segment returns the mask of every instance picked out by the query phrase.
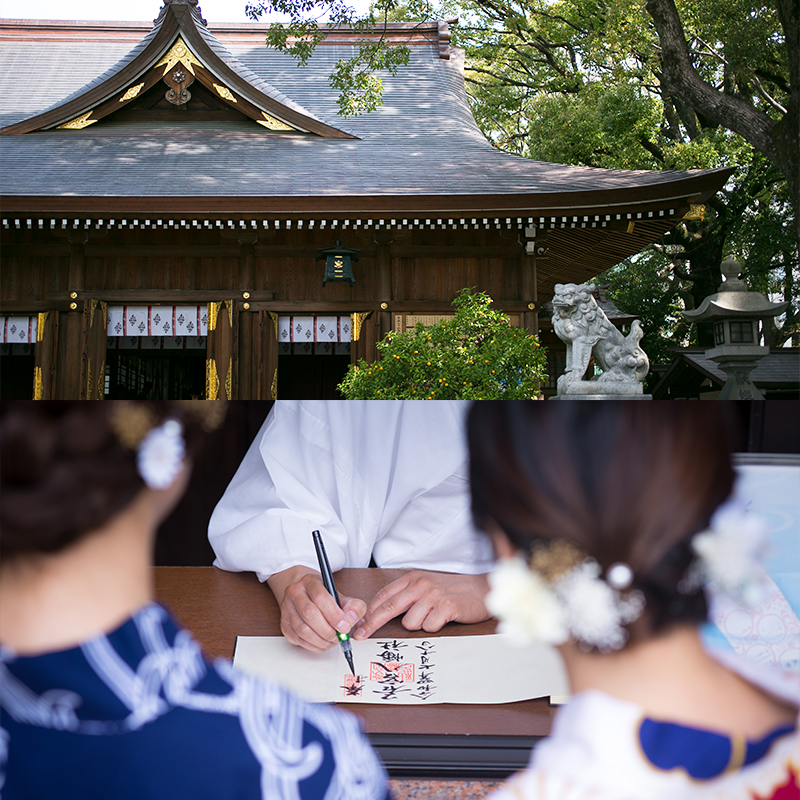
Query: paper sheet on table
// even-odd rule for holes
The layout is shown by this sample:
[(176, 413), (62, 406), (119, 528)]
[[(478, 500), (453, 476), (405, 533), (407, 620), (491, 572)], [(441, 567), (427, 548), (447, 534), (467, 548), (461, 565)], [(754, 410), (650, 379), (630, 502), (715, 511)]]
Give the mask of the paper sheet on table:
[(451, 636), (422, 639), (373, 639), (352, 642), (356, 676), (352, 675), (339, 646), (322, 654), (315, 654), (290, 644), (282, 637), (237, 637), (234, 665), (244, 671), (268, 678), (314, 701), (345, 703), (373, 703), (395, 705), (453, 703), (476, 704), (498, 704), (569, 693), (568, 681), (559, 655), (551, 648), (539, 645), (517, 646), (501, 634), (480, 636)]

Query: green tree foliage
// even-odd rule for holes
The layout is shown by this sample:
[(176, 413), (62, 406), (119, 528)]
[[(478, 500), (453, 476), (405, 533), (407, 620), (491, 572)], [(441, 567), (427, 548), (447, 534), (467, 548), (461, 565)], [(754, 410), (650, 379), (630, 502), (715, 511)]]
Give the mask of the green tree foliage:
[[(662, 239), (653, 257), (626, 262), (614, 272), (611, 296), (628, 312), (644, 315), (649, 299), (629, 292), (623, 304), (617, 297), (621, 277), (651, 270), (646, 280), (634, 279), (634, 285), (654, 286), (667, 279), (679, 304), (691, 309), (716, 290), (722, 278), (718, 267), (725, 256), (733, 253), (745, 266), (744, 278), (753, 288), (791, 302), (782, 329), (771, 323), (766, 339), (775, 346), (797, 334), (798, 300), (795, 285), (798, 277), (797, 216), (793, 207), (789, 160), (776, 157), (787, 129), (798, 142), (797, 118), (793, 110), (800, 79), (791, 75), (799, 48), (789, 43), (793, 29), (784, 0), (758, 5), (742, 0), (720, 3), (715, 0), (677, 0), (650, 0), (646, 9), (664, 14), (664, 4), (681, 13), (686, 44), (697, 81), (713, 89), (689, 96), (666, 79), (668, 55), (661, 40), (669, 34), (647, 14), (643, 0), (468, 0), (461, 4), (462, 24), (453, 30), (458, 43), (467, 50), (467, 78), (476, 119), (489, 139), (501, 148), (533, 159), (614, 169), (678, 169), (736, 167), (736, 172), (723, 191), (709, 201), (704, 221), (685, 221)], [(751, 121), (751, 131), (713, 108), (712, 100), (730, 104)], [(701, 328), (699, 343), (709, 344), (710, 331)]]
[(546, 356), (536, 337), (513, 326), (506, 315), (490, 308), (492, 301), (488, 295), (464, 288), (452, 303), (456, 310), (453, 317), (429, 327), (418, 324), (414, 329), (401, 333), (391, 333), (377, 345), (381, 357), (377, 363), (367, 363), (363, 359), (351, 367), (338, 389), (348, 399), (535, 399), (546, 376)]
[[(686, 221), (669, 233), (655, 249), (660, 256), (621, 265), (620, 271), (658, 268), (649, 281), (668, 269), (680, 303), (693, 308), (721, 282), (720, 263), (727, 254), (739, 258), (745, 269), (744, 280), (752, 287), (791, 304), (781, 329), (771, 323), (766, 340), (776, 346), (790, 338), (799, 346), (797, 281), (800, 277), (800, 10), (797, 0), (531, 0), (440, 0), (433, 8), (427, 0), (377, 0), (365, 17), (341, 0), (261, 0), (247, 5), (254, 19), (267, 10), (290, 15), (290, 24), (271, 27), (269, 43), (306, 61), (323, 34), (317, 23), (325, 16), (331, 24), (350, 24), (372, 34), (349, 60), (341, 60), (330, 81), (340, 92), (341, 113), (350, 116), (378, 107), (382, 88), (375, 70), (394, 72), (408, 60), (407, 48), (389, 48), (381, 33), (384, 22), (459, 16), (462, 23), (453, 29), (454, 43), (467, 51), (467, 81), (475, 117), (487, 137), (499, 148), (533, 159), (614, 169), (677, 169), (735, 167), (736, 172), (723, 193), (709, 201), (704, 221)], [(709, 344), (709, 331), (701, 328), (699, 343)]]
[(325, 38), (326, 32), (322, 25), (351, 27), (364, 35), (364, 39), (357, 41), (354, 56), (338, 60), (329, 78), (329, 84), (338, 94), (339, 114), (344, 117), (352, 117), (375, 110), (382, 105), (383, 84), (379, 72), (384, 71), (394, 77), (400, 67), (408, 63), (410, 52), (409, 47), (398, 42), (389, 47), (385, 37), (386, 23), (395, 19), (398, 15), (425, 20), (432, 10), (426, 0), (378, 0), (364, 16), (344, 0), (250, 0), (246, 6), (246, 13), (252, 20), (259, 20), (264, 14), (277, 13), (287, 18), (288, 22), (271, 24), (268, 29), (266, 43), (278, 50), (292, 55), (300, 66), (305, 65), (311, 57), (317, 45)]
[(694, 328), (683, 319), (681, 312), (686, 306), (686, 299), (689, 292), (686, 284), (665, 255), (654, 249), (638, 254), (605, 272), (597, 279), (607, 286), (606, 293), (620, 310), (635, 314), (641, 320), (644, 333), (642, 345), (652, 364), (668, 363), (672, 360), (668, 347), (678, 345), (683, 346), (693, 343)]

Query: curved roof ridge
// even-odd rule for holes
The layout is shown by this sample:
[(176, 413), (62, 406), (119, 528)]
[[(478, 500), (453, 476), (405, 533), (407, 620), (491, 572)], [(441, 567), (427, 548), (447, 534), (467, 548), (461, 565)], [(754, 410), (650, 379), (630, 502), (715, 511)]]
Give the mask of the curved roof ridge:
[(198, 27), (198, 31), (212, 51), (230, 68), (259, 91), (280, 103), (296, 111), (320, 122), (326, 122), (320, 116), (313, 113), (303, 106), (290, 98), (266, 80), (258, 75), (245, 65), (235, 56), (205, 27)]
[[(2, 129), (2, 134), (23, 133), (60, 127), (82, 128), (100, 120), (122, 107), (113, 100), (119, 94), (119, 103), (131, 102), (145, 85), (149, 88), (157, 79), (151, 71), (162, 64), (165, 53), (169, 59), (179, 42), (184, 56), (189, 72), (193, 72), (192, 63), (201, 67), (200, 82), (218, 93), (223, 100), (245, 116), (273, 129), (305, 132), (333, 138), (355, 138), (351, 133), (328, 123), (283, 93), (244, 65), (208, 31), (195, 0), (165, 0), (150, 32), (113, 66), (79, 89), (48, 108)], [(145, 82), (134, 86), (141, 77)]]
[(127, 65), (131, 63), (149, 46), (150, 42), (156, 35), (161, 26), (161, 19), (157, 19), (156, 23), (149, 33), (122, 58), (104, 72), (67, 96), (41, 111), (37, 112), (34, 116), (47, 113), (78, 98), (94, 88), (103, 84), (123, 70)]

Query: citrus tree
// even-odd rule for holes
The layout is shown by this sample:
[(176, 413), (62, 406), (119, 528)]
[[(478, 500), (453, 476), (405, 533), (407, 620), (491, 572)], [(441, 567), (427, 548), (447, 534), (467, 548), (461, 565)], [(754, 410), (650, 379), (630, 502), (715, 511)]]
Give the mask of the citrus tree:
[(493, 300), (484, 293), (463, 289), (454, 300), (455, 315), (428, 328), (420, 323), (413, 329), (401, 333), (393, 332), (377, 345), (380, 360), (371, 364), (361, 360), (350, 367), (338, 389), (348, 399), (536, 399), (546, 374), (546, 356), (536, 337), (512, 325), (507, 315), (490, 308)]

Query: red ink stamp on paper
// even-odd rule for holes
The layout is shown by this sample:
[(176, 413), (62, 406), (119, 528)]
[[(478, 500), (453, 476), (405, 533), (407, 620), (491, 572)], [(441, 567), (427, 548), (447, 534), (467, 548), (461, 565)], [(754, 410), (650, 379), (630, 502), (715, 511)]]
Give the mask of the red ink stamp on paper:
[(414, 682), (415, 678), (415, 665), (412, 663), (394, 662), (370, 662), (370, 680), (380, 682), (388, 680), (394, 682)]
[(344, 686), (342, 687), (344, 691), (344, 697), (361, 697), (363, 693), (364, 680), (364, 676), (344, 675)]

